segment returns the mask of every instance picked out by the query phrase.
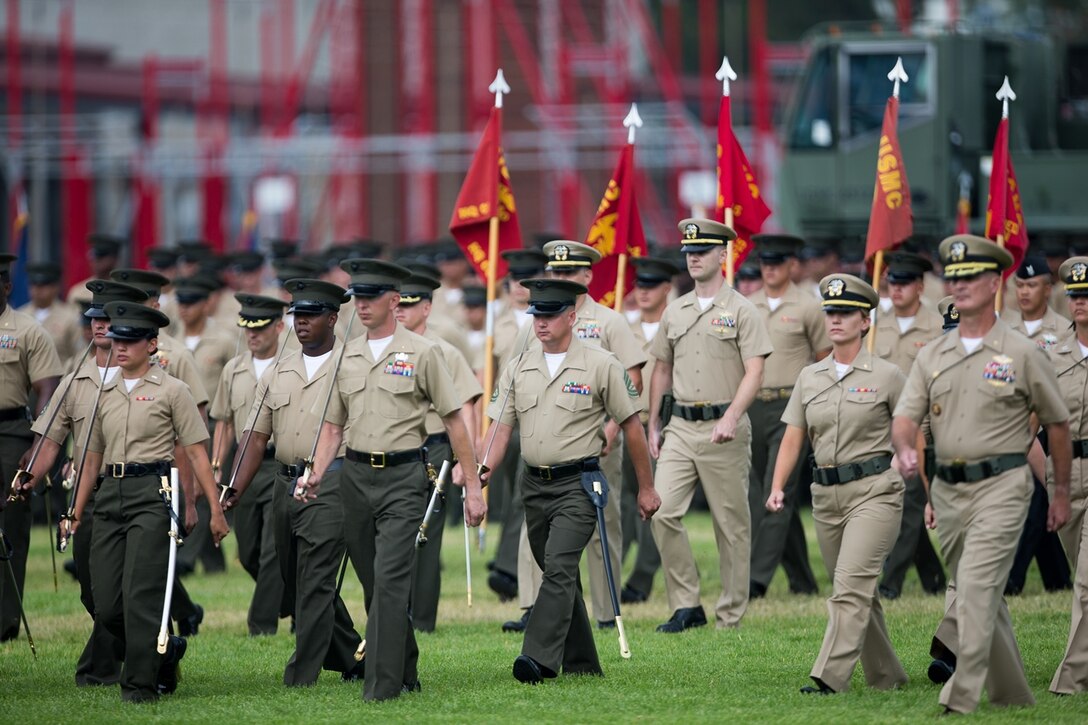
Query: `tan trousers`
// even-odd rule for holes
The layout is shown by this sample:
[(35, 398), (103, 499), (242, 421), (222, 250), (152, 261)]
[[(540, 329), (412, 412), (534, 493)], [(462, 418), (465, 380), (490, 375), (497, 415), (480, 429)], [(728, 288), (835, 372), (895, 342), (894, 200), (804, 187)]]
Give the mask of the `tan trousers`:
[[(941, 630), (950, 639), (942, 639), (957, 656), (956, 672), (941, 690), (940, 703), (957, 712), (966, 713), (976, 710), (984, 684), (991, 703), (998, 705), (1031, 705), (1034, 699), (1027, 681), (1003, 593), (1015, 555), (1033, 491), (1034, 483), (1028, 467), (1023, 467), (979, 482), (950, 485), (936, 477), (931, 492), (939, 540), (955, 586), (949, 592), (950, 601)], [(952, 640), (950, 627), (955, 629), (957, 637)]]
[(906, 683), (908, 678), (890, 642), (877, 592), (877, 586), (884, 560), (897, 538), (903, 510), (904, 482), (895, 469), (842, 485), (826, 486), (815, 484), (811, 486), (815, 529), (824, 562), (833, 585), (832, 595), (828, 600), (829, 619), (822, 646), (810, 675), (838, 692), (848, 691), (854, 669), (860, 657), (867, 685), (879, 689), (890, 689)]
[[(617, 600), (622, 576), (621, 561), (622, 537), (620, 500), (622, 495), (622, 448), (624, 442), (622, 432), (617, 436), (609, 455), (600, 459), (600, 467), (608, 483), (609, 491), (605, 512), (605, 521), (613, 573), (616, 578)], [(615, 616), (612, 606), (601, 551), (599, 531), (595, 528), (590, 540), (586, 547), (590, 591), (594, 618), (599, 622), (612, 621)], [(532, 556), (525, 525), (523, 523), (518, 558), (518, 577), (519, 603), (522, 608), (533, 606), (537, 598), (543, 575)]]
[[(1084, 515), (1088, 494), (1085, 477), (1081, 472), (1084, 459), (1075, 459), (1074, 464), (1074, 475), (1071, 487), (1071, 499), (1074, 517), (1059, 533), (1075, 571), (1071, 623), (1066, 652), (1050, 684), (1050, 691), (1057, 694), (1071, 694), (1088, 691), (1088, 529), (1088, 519)], [(1071, 549), (1066, 540), (1077, 542), (1079, 549)]]
[[(1072, 465), (1070, 492), (1071, 514), (1069, 522), (1059, 530), (1058, 534), (1070, 564), (1072, 570), (1077, 571), (1086, 516), (1088, 508), (1088, 459), (1073, 458)], [(1048, 494), (1053, 499), (1054, 492), (1051, 459), (1047, 458)]]
[(751, 426), (746, 414), (738, 424), (734, 440), (721, 444), (710, 443), (713, 421), (694, 422), (673, 418), (667, 428), (655, 475), (655, 486), (663, 503), (652, 520), (652, 532), (661, 555), (670, 610), (700, 606), (699, 575), (682, 518), (689, 508), (697, 482), (701, 482), (711, 513), (718, 552), (722, 591), (715, 609), (718, 627), (738, 626), (748, 605), (751, 534), (751, 520), (748, 499), (749, 473), (751, 458)]

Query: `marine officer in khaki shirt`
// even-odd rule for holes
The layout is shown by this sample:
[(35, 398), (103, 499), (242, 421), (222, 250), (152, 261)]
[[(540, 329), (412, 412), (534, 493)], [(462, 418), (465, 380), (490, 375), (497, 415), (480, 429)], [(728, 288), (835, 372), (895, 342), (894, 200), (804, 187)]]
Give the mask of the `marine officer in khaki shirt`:
[[(42, 410), (48, 404), (63, 371), (53, 343), (46, 332), (32, 317), (16, 311), (7, 303), (11, 290), (10, 266), (18, 257), (0, 252), (0, 497), (0, 504), (5, 502), (20, 459), (28, 450), (32, 437), (30, 426), (31, 412), (28, 408), (31, 390), (35, 393), (38, 407)], [(0, 643), (18, 637), (20, 625), (20, 598), (23, 593), (31, 523), (30, 501), (23, 497), (8, 503), (0, 512), (0, 525), (14, 550), (10, 562), (15, 575), (17, 590), (13, 589), (10, 577), (0, 576)]]
[[(918, 353), (927, 343), (942, 334), (942, 317), (923, 301), (924, 275), (933, 268), (931, 262), (922, 256), (905, 252), (888, 255), (886, 280), (892, 307), (889, 313), (877, 312), (875, 330), (875, 351), (877, 356), (894, 364), (906, 375)], [(923, 590), (932, 594), (943, 592), (947, 583), (942, 564), (933, 547), (924, 523), (924, 511), (928, 498), (920, 476), (905, 481), (902, 522), (897, 539), (888, 556), (879, 588), (880, 594), (884, 599), (896, 599), (902, 591), (906, 575), (912, 564), (916, 566)]]
[(533, 330), (540, 343), (504, 370), (487, 411), (495, 423), (492, 429), (493, 452), (499, 459), (518, 423), (526, 472), (522, 482), (528, 534), (534, 558), (545, 573), (525, 631), (521, 655), (514, 660), (513, 676), (521, 682), (535, 684), (562, 673), (602, 675), (582, 592), (577, 565), (596, 525), (596, 510), (586, 487), (600, 472), (599, 463), (605, 440), (602, 425), (606, 416), (621, 424), (639, 479), (639, 504), (642, 517), (648, 520), (661, 504), (654, 487), (643, 429), (638, 417), (638, 393), (617, 357), (573, 335), (578, 297), (587, 293), (585, 286), (567, 280), (537, 279), (522, 282), (531, 292), (529, 311), (534, 315)]
[(930, 491), (940, 544), (956, 589), (945, 618), (953, 618), (958, 628), (956, 670), (941, 691), (940, 702), (951, 712), (972, 712), (977, 706), (984, 684), (994, 705), (1028, 705), (1034, 702), (1016, 643), (1003, 593), (1034, 487), (1025, 456), (1032, 442), (1031, 416), (1047, 429), (1055, 475), (1055, 491), (1049, 516), (1050, 529), (1056, 530), (1068, 520), (1071, 449), (1068, 416), (1053, 368), (1040, 349), (997, 318), (993, 310), (1002, 270), (1012, 265), (1012, 254), (983, 238), (957, 234), (942, 241), (939, 252), (961, 322), (958, 328), (923, 349), (916, 360), (895, 411), (893, 438), (900, 472), (906, 477), (917, 473), (916, 439), (919, 425), (928, 412), (937, 458)]
[[(236, 326), (244, 332), (247, 350), (229, 361), (224, 368), (209, 415), (216, 421), (212, 447), (212, 465), (222, 485), (228, 482), (231, 471), (220, 469), (224, 461), (231, 460), (233, 445), (241, 443), (242, 432), (256, 400), (256, 392), (260, 379), (276, 362), (283, 325), (282, 317), (287, 303), (279, 299), (248, 293), (236, 293), (240, 311)], [(283, 578), (276, 555), (274, 506), (275, 480), (278, 467), (275, 457), (275, 446), (265, 448), (264, 458), (246, 496), (235, 509), (234, 522), (239, 562), (256, 583), (247, 616), (248, 633), (252, 636), (276, 634), (284, 589)]]
[(1049, 301), (1053, 288), (1053, 279), (1045, 258), (1037, 255), (1027, 255), (1014, 274), (1016, 311), (1007, 310), (1002, 313), (1002, 320), (1011, 327), (1033, 341), (1044, 350), (1050, 350), (1071, 332), (1072, 322), (1049, 306)]
[(853, 275), (834, 274), (824, 277), (819, 284), (827, 334), (833, 345), (831, 355), (802, 369), (782, 419), (788, 425), (780, 446), (767, 508), (773, 515), (784, 508), (784, 485), (798, 462), (806, 435), (811, 438), (815, 462), (812, 489), (814, 523), (820, 548), (834, 590), (828, 601), (829, 619), (820, 653), (810, 675), (816, 686), (802, 687), (802, 694), (846, 692), (859, 658), (869, 687), (888, 690), (904, 685), (908, 678), (893, 649), (875, 587), (886, 555), (897, 537), (903, 506), (904, 482), (892, 465), (891, 418), (906, 378), (896, 365), (871, 355), (862, 342), (870, 327), (870, 311), (880, 302), (876, 290)]
[[(428, 524), (426, 545), (418, 550), (411, 598), (413, 626), (416, 630), (430, 632), (435, 630), (441, 586), (441, 560), (442, 538), (445, 522), (445, 508), (460, 502), (455, 500), (450, 482), (462, 475), (450, 448), (450, 440), (441, 417), (433, 408), (426, 415), (424, 448), (427, 462), (436, 472), (441, 470), (443, 462), (449, 460), (451, 467), (446, 483), (445, 506)], [(461, 401), (461, 417), (473, 443), (477, 431), (475, 403), (482, 395), (482, 389), (468, 362), (460, 352), (431, 329), (428, 323), (432, 305), (431, 295), (440, 284), (438, 279), (414, 274), (402, 283), (400, 300), (395, 313), (398, 324), (438, 345), (456, 390), (456, 398)], [(428, 486), (428, 502), (431, 493)]]
[(411, 594), (415, 537), (426, 506), (429, 483), (422, 456), (426, 415), (432, 408), (441, 417), (465, 476), (465, 514), (468, 525), (477, 526), (486, 512), (469, 435), (461, 416), (462, 405), (438, 345), (398, 325), (394, 312), (399, 300), (401, 283), (412, 274), (401, 266), (377, 260), (363, 258), (344, 260), (340, 266), (352, 276), (350, 288), (365, 334), (346, 345), (310, 483), (300, 494), (307, 497), (325, 495), (319, 487), (324, 469), (342, 443), (346, 445), (343, 473), (343, 505), (348, 554), (364, 588), (367, 616), (364, 700), (384, 700), (420, 689), (417, 667), (418, 651), (411, 622)]
[[(93, 421), (71, 528), (77, 530), (93, 491), (95, 500), (91, 555), (91, 573), (96, 613), (124, 649), (124, 662), (120, 682), (123, 701), (150, 701), (177, 688), (177, 664), (186, 651), (185, 639), (170, 636), (166, 653), (160, 656), (155, 649), (165, 590), (169, 548), (169, 506), (162, 489), (169, 480), (176, 441), (184, 451), (207, 498), (217, 495), (205, 444), (208, 432), (188, 387), (149, 362), (159, 328), (167, 326), (168, 318), (159, 311), (133, 303), (111, 301), (104, 306), (109, 320), (114, 359), (122, 371), (103, 391), (97, 418)], [(216, 546), (230, 532), (221, 509), (212, 510), (210, 527)], [(95, 492), (96, 479), (105, 464), (104, 477)]]
[(86, 346), (82, 339), (79, 316), (80, 312), (78, 304), (66, 302), (59, 298), (59, 284), (61, 276), (60, 265), (49, 262), (27, 264), (26, 271), (30, 288), (30, 301), (17, 310), (34, 318), (46, 331), (52, 337), (62, 364), (66, 368), (71, 365)]
[[(623, 315), (598, 303), (587, 294), (578, 297), (573, 335), (586, 344), (600, 347), (616, 355), (639, 393), (643, 388), (642, 368), (648, 360)], [(600, 260), (600, 254), (596, 249), (577, 242), (558, 240), (544, 244), (544, 253), (548, 256), (547, 275), (572, 281), (588, 287), (592, 279), (592, 265)], [(593, 613), (600, 627), (612, 627), (614, 618), (598, 539), (599, 533), (593, 532), (587, 552), (587, 557)], [(608, 419), (604, 431), (606, 443), (600, 462), (601, 470), (617, 491), (623, 492), (620, 421)], [(622, 534), (620, 498), (619, 494), (608, 498), (605, 514), (612, 571), (621, 571)]]
[[(1084, 515), (1088, 506), (1088, 429), (1088, 315), (1088, 257), (1074, 257), (1063, 263), (1059, 271), (1075, 326), (1072, 334), (1049, 351), (1064, 399), (1070, 412), (1071, 435), (1074, 440), (1070, 493), (1071, 515), (1069, 522), (1058, 531), (1075, 573), (1070, 629), (1065, 654), (1054, 675), (1049, 690), (1056, 694), (1073, 694), (1088, 690), (1088, 530), (1088, 518)], [(1053, 467), (1048, 465), (1048, 472), (1052, 473)]]
[(796, 469), (787, 484), (783, 515), (769, 518), (765, 514), (764, 503), (770, 492), (771, 479), (780, 441), (785, 430), (781, 417), (798, 375), (803, 367), (825, 356), (831, 346), (825, 334), (819, 300), (790, 281), (791, 271), (798, 263), (796, 258), (804, 243), (801, 239), (787, 235), (762, 234), (753, 236), (764, 286), (748, 298), (760, 312), (775, 352), (766, 361), (762, 385), (749, 411), (752, 428), (752, 463), (750, 471), (750, 505), (752, 514), (751, 597), (763, 597), (780, 563), (786, 572), (791, 592), (811, 594), (818, 590), (808, 561), (807, 546), (797, 506), (796, 488), (799, 473)]
[[(708, 622), (700, 600), (700, 578), (682, 520), (690, 505), (697, 481), (701, 484), (713, 517), (722, 590), (715, 607), (715, 620), (720, 627), (738, 627), (747, 606), (751, 536), (748, 483), (751, 458), (751, 428), (747, 411), (761, 383), (765, 358), (774, 350), (755, 307), (726, 284), (721, 269), (729, 240), (736, 236), (731, 227), (706, 219), (684, 219), (679, 225), (687, 267), (696, 288), (668, 305), (648, 351), (656, 360), (650, 383), (649, 445), (651, 455), (658, 459), (655, 480), (663, 502), (651, 529), (659, 550), (672, 617), (657, 630), (672, 634)], [(662, 398), (670, 389), (675, 400), (669, 421), (663, 417)]]
[(355, 681), (362, 676), (363, 663), (354, 659), (361, 640), (336, 587), (337, 570), (343, 559), (345, 515), (341, 494), (339, 459), (329, 467), (322, 486), (322, 495), (306, 502), (293, 497), (322, 420), (323, 408), (330, 390), (336, 359), (342, 346), (334, 335), (339, 311), (346, 296), (345, 289), (317, 279), (289, 279), (285, 286), (291, 297), (290, 313), (299, 345), (260, 377), (252, 408), (243, 427), (242, 441), (251, 436), (237, 474), (233, 493), (230, 488), (223, 507), (230, 508), (242, 500), (261, 469), (270, 439), (274, 439), (277, 469), (272, 497), (276, 554), (284, 584), (283, 615), (295, 617), (295, 648), (284, 670), (283, 681), (287, 687), (314, 686), (322, 669), (340, 672), (344, 681)]

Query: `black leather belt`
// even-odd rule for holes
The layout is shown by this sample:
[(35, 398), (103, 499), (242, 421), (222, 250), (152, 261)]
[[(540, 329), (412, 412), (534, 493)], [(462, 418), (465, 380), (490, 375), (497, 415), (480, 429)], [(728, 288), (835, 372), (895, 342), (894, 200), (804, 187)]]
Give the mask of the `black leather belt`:
[(599, 470), (599, 458), (591, 457), (584, 460), (552, 466), (526, 466), (529, 473), (535, 477), (545, 481), (554, 480), (572, 476), (587, 471)]
[(699, 402), (692, 405), (674, 404), (672, 411), (673, 415), (682, 419), (690, 421), (703, 421), (716, 420), (722, 417), (730, 404), (729, 402), (716, 404)]
[(450, 444), (450, 439), (446, 432), (429, 435), (425, 440), (423, 446), (426, 447), (443, 444)]
[(152, 475), (159, 476), (169, 475), (172, 461), (160, 461), (151, 463), (136, 463), (126, 462), (106, 464), (104, 476), (118, 479), (131, 477), (148, 476)]
[(345, 457), (350, 461), (369, 465), (373, 468), (383, 468), (408, 463), (424, 461), (421, 449), (414, 449), (395, 452), (362, 452), (347, 448)]
[(30, 419), (28, 408), (24, 406), (20, 407), (5, 409), (0, 409), (0, 422), (23, 421), (29, 421)]
[(836, 467), (814, 467), (812, 471), (813, 481), (818, 484), (826, 486), (844, 484), (887, 471), (891, 466), (891, 456), (882, 455), (864, 461), (846, 464)]
[(1072, 453), (1074, 458), (1088, 458), (1088, 439), (1072, 440)]
[(762, 388), (757, 391), (754, 399), (764, 402), (769, 402), (782, 400), (786, 400), (791, 396), (793, 388), (792, 387), (772, 388)]
[(996, 476), (1028, 464), (1026, 454), (1005, 454), (973, 463), (969, 463), (958, 461), (946, 464), (938, 462), (935, 468), (936, 477), (949, 484), (972, 483)]
[[(299, 478), (303, 475), (305, 468), (305, 463), (300, 463), (296, 464), (281, 464), (279, 473), (291, 479)], [(333, 472), (339, 470), (342, 466), (343, 458), (337, 458), (332, 461), (325, 472)]]

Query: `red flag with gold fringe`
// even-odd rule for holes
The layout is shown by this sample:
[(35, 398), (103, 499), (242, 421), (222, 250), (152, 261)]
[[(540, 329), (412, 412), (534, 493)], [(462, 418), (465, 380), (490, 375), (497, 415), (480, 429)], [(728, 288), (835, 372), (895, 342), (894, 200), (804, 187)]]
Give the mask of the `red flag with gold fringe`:
[(1006, 279), (1017, 269), (1027, 252), (1028, 240), (1021, 202), (1020, 194), (1008, 146), (1008, 119), (1003, 117), (999, 123), (994, 143), (985, 228), (985, 237), (996, 241), (998, 235), (1003, 235), (1004, 245), (1013, 255), (1014, 263), (1003, 275)]
[(865, 260), (870, 263), (879, 251), (891, 251), (913, 234), (913, 220), (909, 184), (897, 134), (897, 127), (899, 99), (893, 95), (887, 101), (878, 149), (876, 178), (865, 248)]
[(765, 221), (771, 214), (770, 208), (766, 205), (750, 164), (731, 126), (731, 111), (730, 96), (723, 95), (720, 102), (717, 151), (717, 172), (718, 192), (714, 217), (718, 222), (725, 222), (725, 210), (730, 206), (733, 211), (732, 226), (738, 236), (734, 243), (734, 269), (739, 268), (753, 248), (751, 237), (760, 232)]
[[(648, 250), (639, 213), (635, 189), (634, 145), (629, 143), (624, 146), (615, 170), (607, 186), (588, 234), (585, 243), (601, 252), (602, 258), (593, 268), (593, 277), (589, 290), (593, 298), (606, 307), (614, 308), (619, 256), (625, 253), (630, 257), (647, 256)], [(628, 264), (625, 273), (624, 290), (631, 290), (634, 282), (634, 267)]]

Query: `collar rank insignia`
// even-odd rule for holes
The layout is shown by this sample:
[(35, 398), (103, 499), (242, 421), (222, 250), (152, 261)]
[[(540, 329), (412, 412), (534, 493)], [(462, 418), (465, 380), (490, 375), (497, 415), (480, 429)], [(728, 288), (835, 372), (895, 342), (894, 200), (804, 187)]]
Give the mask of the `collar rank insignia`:
[(684, 231), (684, 235), (685, 239), (689, 240), (693, 240), (698, 238), (699, 231), (699, 227), (694, 223), (690, 223), (685, 226)]
[(965, 259), (967, 251), (967, 244), (961, 241), (957, 241), (951, 244), (949, 252), (950, 261), (955, 262), (961, 262)]
[(995, 355), (991, 361), (986, 364), (983, 371), (983, 378), (995, 386), (1003, 386), (1015, 382), (1016, 377), (1012, 358), (1004, 355)]
[(843, 279), (836, 278), (828, 282), (828, 297), (841, 297), (845, 290), (845, 283)]
[(574, 382), (568, 382), (563, 385), (562, 392), (580, 395), (591, 395), (591, 387), (589, 384), (585, 384)]
[(17, 349), (18, 343), (18, 337), (10, 335), (0, 335), (0, 349)]

